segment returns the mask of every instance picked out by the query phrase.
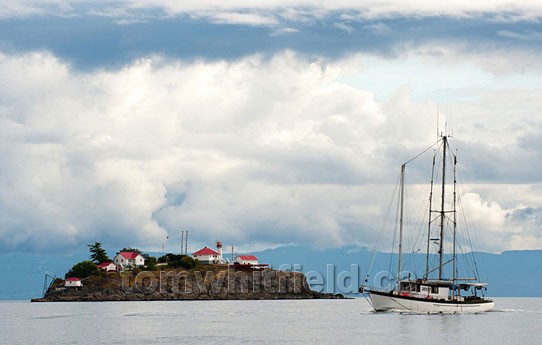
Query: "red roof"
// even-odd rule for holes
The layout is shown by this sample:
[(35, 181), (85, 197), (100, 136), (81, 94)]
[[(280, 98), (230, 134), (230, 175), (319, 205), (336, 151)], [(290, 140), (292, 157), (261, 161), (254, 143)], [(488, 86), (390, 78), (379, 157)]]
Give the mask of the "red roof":
[(253, 261), (253, 260), (257, 261), (258, 260), (256, 256), (252, 255), (242, 255), (238, 256), (238, 257), (243, 260), (248, 260)]
[(119, 254), (123, 256), (124, 258), (129, 259), (134, 259), (140, 254), (136, 252), (120, 252)]
[(193, 253), (193, 256), (200, 255), (219, 255), (218, 253), (211, 249), (207, 247), (204, 247), (204, 248), (198, 251)]
[(66, 281), (80, 281), (80, 278), (72, 277), (68, 278), (67, 277)]
[(111, 262), (106, 262), (102, 263), (100, 263), (100, 264), (96, 266), (99, 268), (104, 268), (110, 265), (111, 264), (113, 263)]

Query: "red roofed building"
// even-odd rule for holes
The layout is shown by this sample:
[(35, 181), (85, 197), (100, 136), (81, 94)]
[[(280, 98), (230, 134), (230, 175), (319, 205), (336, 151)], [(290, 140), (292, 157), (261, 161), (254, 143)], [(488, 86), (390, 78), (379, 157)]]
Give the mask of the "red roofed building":
[(65, 287), (81, 287), (82, 285), (82, 283), (80, 279), (79, 278), (71, 277), (72, 278), (67, 278), (65, 281)]
[(199, 251), (193, 253), (193, 255), (192, 255), (194, 259), (198, 259), (201, 263), (205, 264), (209, 264), (222, 263), (222, 258), (221, 254), (207, 247), (203, 247), (205, 248), (199, 250)]
[(246, 265), (258, 265), (258, 259), (256, 256), (252, 255), (240, 255), (235, 259), (235, 263)]
[(123, 269), (127, 267), (134, 267), (143, 266), (144, 264), (144, 258), (140, 253), (134, 252), (120, 252), (115, 256), (114, 260), (114, 264), (118, 265)]
[(112, 262), (105, 262), (97, 265), (98, 268), (107, 272), (115, 272), (117, 269), (117, 265), (116, 265)]

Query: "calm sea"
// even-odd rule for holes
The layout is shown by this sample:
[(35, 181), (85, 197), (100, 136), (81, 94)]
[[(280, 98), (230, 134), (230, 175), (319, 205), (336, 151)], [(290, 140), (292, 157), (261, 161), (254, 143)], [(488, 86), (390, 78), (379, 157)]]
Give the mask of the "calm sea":
[(0, 344), (206, 344), (381, 344), (386, 343), (409, 344), (541, 344), (540, 323), (542, 316), (542, 298), (496, 298), (496, 311), (480, 314), (434, 315), (420, 315), (389, 313), (373, 313), (364, 299), (341, 300), (268, 301), (169, 301), (147, 302), (49, 303), (39, 303), (0, 301)]

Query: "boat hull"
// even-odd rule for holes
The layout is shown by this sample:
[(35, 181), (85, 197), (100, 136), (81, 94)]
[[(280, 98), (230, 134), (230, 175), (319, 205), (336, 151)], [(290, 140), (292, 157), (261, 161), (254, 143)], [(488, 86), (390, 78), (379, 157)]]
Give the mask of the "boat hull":
[(492, 310), (494, 307), (494, 302), (488, 300), (484, 300), (479, 302), (463, 302), (441, 301), (415, 298), (395, 295), (389, 293), (370, 291), (369, 294), (373, 308), (377, 311), (396, 311), (403, 312), (426, 313), (473, 313), (486, 312)]

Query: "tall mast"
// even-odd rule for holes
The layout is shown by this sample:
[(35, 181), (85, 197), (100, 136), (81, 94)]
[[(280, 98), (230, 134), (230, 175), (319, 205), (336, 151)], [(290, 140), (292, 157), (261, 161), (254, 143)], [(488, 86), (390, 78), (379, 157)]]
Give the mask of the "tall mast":
[(454, 186), (453, 195), (453, 270), (452, 277), (454, 285), (457, 277), (456, 243), (457, 218), (456, 205), (457, 195), (456, 197), (457, 190), (456, 175), (457, 155), (454, 155), (453, 179), (453, 188)]
[(399, 236), (398, 259), (398, 269), (397, 280), (399, 286), (399, 283), (401, 278), (402, 264), (402, 249), (403, 227), (403, 222), (404, 188), (404, 182), (405, 168), (406, 164), (401, 165), (400, 189), (400, 208), (399, 231)]
[(426, 252), (426, 271), (425, 269), (424, 279), (428, 279), (429, 271), (429, 262), (431, 234), (432, 222), (432, 215), (433, 209), (432, 211), (433, 193), (434, 182), (435, 164), (435, 155), (433, 155), (432, 166), (432, 172), (430, 185), (429, 206), (429, 214), (427, 235)]
[(446, 162), (447, 140), (447, 136), (445, 135), (441, 138), (443, 138), (443, 146), (442, 169), (442, 183), (441, 198), (440, 221), (439, 252), (438, 250), (439, 258), (439, 280), (442, 280), (443, 276), (442, 277), (443, 269), (443, 257), (444, 235), (445, 213), (444, 206), (445, 208), (445, 180)]

